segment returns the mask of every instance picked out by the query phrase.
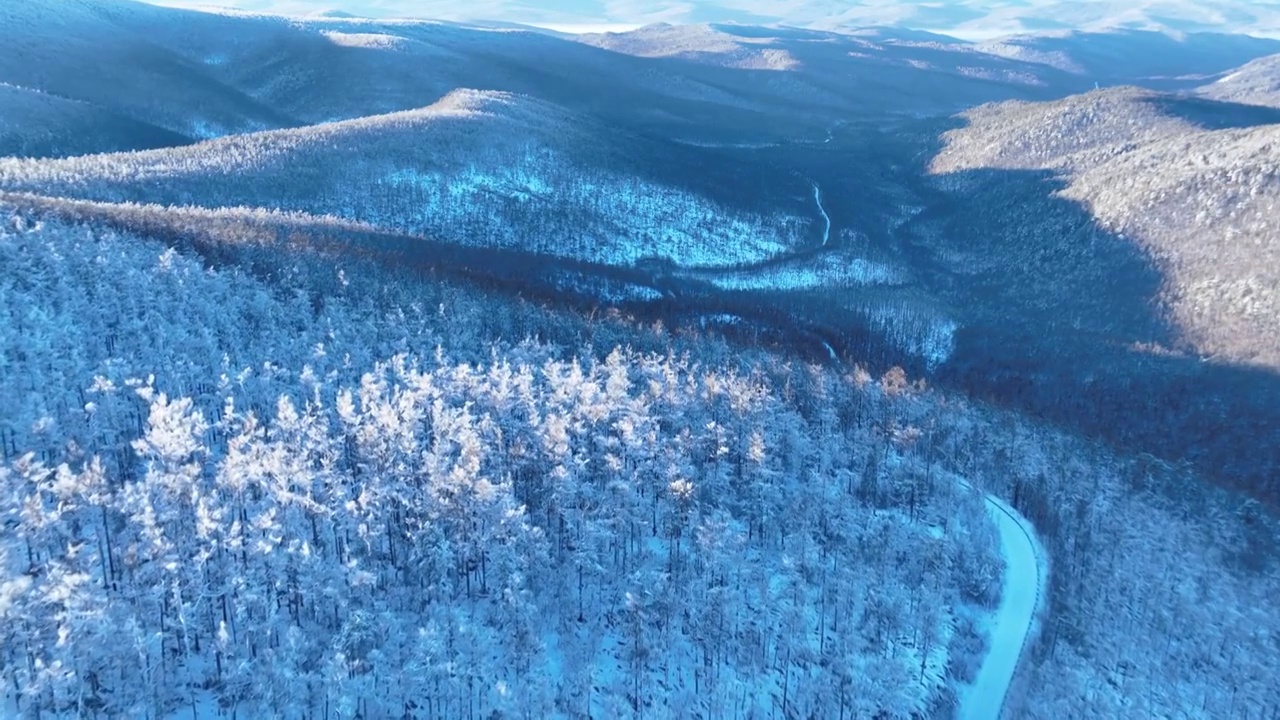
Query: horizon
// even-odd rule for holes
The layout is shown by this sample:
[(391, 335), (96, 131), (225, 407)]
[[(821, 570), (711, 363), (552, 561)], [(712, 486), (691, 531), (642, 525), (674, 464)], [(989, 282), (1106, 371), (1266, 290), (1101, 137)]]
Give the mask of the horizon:
[(1013, 35), (1079, 31), (1145, 30), (1172, 33), (1218, 32), (1280, 39), (1280, 5), (1246, 0), (1171, 3), (1140, 0), (1121, 8), (1110, 2), (1057, 0), (898, 0), (655, 0), (559, 0), (532, 6), (512, 0), (477, 0), (465, 3), (454, 0), (158, 0), (140, 0), (151, 5), (216, 12), (225, 10), (305, 18), (336, 11), (367, 19), (413, 19), (476, 23), (505, 23), (530, 26), (570, 34), (629, 31), (652, 23), (690, 24), (723, 23), (754, 25), (782, 25), (822, 30), (842, 30), (871, 27), (893, 27), (947, 35), (966, 41), (981, 41)]

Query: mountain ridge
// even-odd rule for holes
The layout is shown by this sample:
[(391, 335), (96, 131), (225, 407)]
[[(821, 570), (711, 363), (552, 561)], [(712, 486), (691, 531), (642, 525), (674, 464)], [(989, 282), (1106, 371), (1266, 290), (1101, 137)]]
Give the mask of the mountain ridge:
[[(357, 14), (379, 17), (426, 16), (466, 21), (502, 18), (521, 23), (567, 26), (608, 23), (627, 25), (674, 23), (734, 22), (754, 25), (783, 24), (823, 29), (890, 25), (982, 37), (1083, 27), (1092, 30), (1131, 29), (1183, 32), (1202, 31), (1280, 35), (1280, 12), (1273, 4), (1240, 0), (1143, 0), (1125, 3), (1082, 3), (1063, 0), (954, 0), (944, 3), (910, 0), (889, 4), (864, 0), (843, 3), (836, 0), (759, 0), (748, 4), (702, 0), (679, 2), (672, 0), (645, 3), (578, 0), (543, 9), (510, 2), (490, 2), (480, 9), (445, 0), (423, 2), (348, 0), (340, 6)], [(241, 6), (299, 15), (310, 10), (303, 4), (282, 0), (276, 2), (245, 0)], [(164, 0), (167, 5), (202, 5), (205, 0)]]

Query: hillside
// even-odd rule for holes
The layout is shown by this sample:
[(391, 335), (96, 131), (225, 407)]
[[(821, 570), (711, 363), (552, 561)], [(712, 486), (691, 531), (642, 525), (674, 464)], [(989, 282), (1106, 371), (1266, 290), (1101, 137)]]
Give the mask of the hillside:
[(577, 41), (635, 57), (685, 63), (721, 83), (733, 78), (722, 69), (744, 70), (760, 88), (736, 90), (742, 96), (773, 94), (786, 101), (808, 103), (819, 101), (840, 110), (844, 120), (874, 112), (872, 104), (901, 113), (931, 113), (969, 105), (980, 99), (1008, 93), (1042, 98), (1049, 87), (1080, 87), (1080, 80), (1053, 68), (1003, 58), (947, 36), (877, 28), (842, 33), (718, 24), (672, 26), (659, 23), (628, 32), (578, 35)]
[[(1104, 85), (1125, 83), (1138, 84), (1164, 89), (1194, 86), (1204, 76), (1225, 72), (1259, 57), (1280, 51), (1280, 40), (1245, 37), (1214, 32), (1167, 32), (1139, 27), (1127, 29), (1123, 26), (1108, 29), (1104, 26), (1093, 31), (1066, 29), (1005, 37), (979, 43), (978, 47), (995, 55), (1056, 68)], [(1071, 13), (1079, 9), (1072, 4)]]
[(176, 38), (171, 42), (149, 31), (157, 22), (169, 23), (174, 30), (182, 26), (172, 21), (193, 17), (201, 20), (207, 16), (129, 2), (117, 3), (106, 0), (25, 0), (0, 7), (0, 32), (5, 40), (0, 55), (0, 83), (33, 89), (68, 99), (83, 101), (138, 122), (151, 124), (182, 136), (200, 138), (295, 124), (292, 120), (252, 98), (245, 90), (228, 86), (206, 70), (206, 63), (184, 51)]
[(463, 244), (510, 248), (620, 265), (655, 257), (684, 266), (729, 265), (766, 260), (808, 243), (808, 219), (779, 210), (766, 214), (725, 207), (683, 188), (647, 180), (629, 155), (645, 156), (639, 140), (624, 153), (598, 143), (599, 132), (545, 102), (501, 94), (457, 91), (429, 108), (306, 128), (236, 136), (173, 149), (52, 161), (0, 160), (0, 187), (94, 200), (216, 207), (256, 206), (342, 217), (380, 227)]
[(61, 157), (97, 152), (107, 152), (179, 145), (190, 142), (189, 138), (149, 124), (116, 115), (111, 112), (83, 102), (69, 100), (30, 89), (0, 83), (0, 156), (45, 157)]
[(1280, 112), (1133, 90), (1096, 92), (1045, 105), (997, 105), (966, 113), (967, 127), (952, 131), (931, 169), (941, 175), (977, 169), (1055, 170), (1067, 181), (1059, 196), (1081, 203), (1105, 230), (1130, 239), (1160, 268), (1163, 278), (1159, 299), (1169, 310), (1182, 342), (1197, 354), (1280, 369), (1280, 248), (1271, 218), (1280, 193), (1275, 172), (1280, 136)]
[(1277, 379), (1276, 245), (1270, 219), (1276, 188), (1272, 178), (1275, 112), (1271, 109), (1124, 88), (1084, 94), (1049, 103), (1009, 103), (980, 107), (950, 121), (929, 164), (935, 195), (927, 208), (904, 228), (903, 239), (938, 262), (939, 273), (925, 279), (920, 290), (948, 299), (962, 325), (951, 362), (940, 371), (939, 380), (1073, 427), (1121, 447), (1188, 464), (1215, 481), (1272, 504), (1279, 496), (1280, 451), (1256, 440), (1280, 427), (1280, 383)]
[[(1276, 700), (1265, 639), (1276, 630), (1267, 601), (1280, 586), (1269, 557), (1266, 518), (1226, 514), (1212, 531), (1176, 509), (1187, 502), (1223, 509), (1228, 501), (1166, 467), (1117, 457), (1019, 417), (923, 390), (899, 374), (838, 373), (702, 336), (680, 336), (615, 316), (592, 318), (417, 276), (394, 264), (312, 257), (287, 246), (198, 258), (158, 240), (175, 238), (157, 224), (141, 234), (45, 219), (8, 205), (0, 242), (2, 323), (3, 390), (13, 401), (3, 415), (0, 576), (5, 586), (4, 667), (20, 691), (4, 695), (6, 712), (185, 712), (223, 706), (263, 715), (304, 706), (385, 717), (410, 702), (428, 716), (534, 707), (550, 718), (605, 710), (618, 716), (788, 706), (819, 715), (853, 711), (900, 717), (949, 712), (986, 651), (982, 620), (1001, 570), (983, 503), (952, 472), (1009, 497), (1045, 534), (1053, 558), (1054, 617), (1014, 701), (1020, 717), (1058, 717), (1086, 712), (1080, 687), (1099, 687), (1089, 704), (1162, 715), (1192, 702), (1263, 707)], [(248, 219), (196, 214), (182, 222), (235, 244)], [(1107, 680), (1119, 662), (1145, 690), (1137, 700)], [(27, 671), (18, 649), (65, 671), (46, 678)], [(304, 218), (256, 218), (301, 229)], [(1206, 595), (1177, 592), (1183, 582), (1209, 589)], [(1159, 490), (1181, 482), (1176, 503)], [(1156, 487), (1134, 492), (1139, 477)]]
[(1198, 90), (1200, 95), (1216, 100), (1273, 107), (1280, 107), (1280, 55), (1270, 55), (1247, 63), (1209, 84), (1205, 85)]

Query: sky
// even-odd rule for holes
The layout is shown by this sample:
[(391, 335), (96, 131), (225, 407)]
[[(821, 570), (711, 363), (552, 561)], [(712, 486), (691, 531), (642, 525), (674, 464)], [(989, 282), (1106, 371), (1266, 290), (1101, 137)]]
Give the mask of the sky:
[(334, 9), (371, 18), (404, 17), (461, 21), (487, 20), (531, 24), (571, 31), (622, 30), (653, 22), (689, 23), (732, 22), (755, 24), (781, 23), (805, 27), (828, 28), (892, 25), (947, 32), (962, 31), (968, 33), (1061, 30), (1070, 28), (1095, 30), (1119, 27), (1189, 31), (1205, 30), (1265, 34), (1280, 29), (1280, 0), (148, 0), (156, 4), (184, 7), (219, 5), (240, 10), (302, 16)]

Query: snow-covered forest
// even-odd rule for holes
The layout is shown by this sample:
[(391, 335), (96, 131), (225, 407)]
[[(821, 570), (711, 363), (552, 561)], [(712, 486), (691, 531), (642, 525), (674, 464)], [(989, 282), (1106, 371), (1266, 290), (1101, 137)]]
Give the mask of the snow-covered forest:
[(207, 207), (258, 206), (267, 195), (273, 208), (340, 217), (382, 228), (468, 245), (509, 248), (618, 265), (656, 257), (685, 267), (733, 265), (765, 261), (821, 239), (821, 231), (811, 219), (791, 212), (747, 211), (719, 203), (685, 188), (633, 174), (621, 151), (603, 146), (563, 110), (528, 97), (460, 90), (422, 109), (300, 128), (232, 136), (194, 145), (143, 152), (90, 155), (54, 160), (0, 159), (0, 183), (8, 189), (111, 202), (140, 202)]
[(1009, 703), (1029, 717), (1167, 715), (1189, 706), (1249, 718), (1276, 707), (1277, 576), (1263, 557), (1273, 526), (1260, 511), (1151, 458), (1127, 459), (1052, 429), (925, 390), (901, 374), (842, 374), (607, 314), (592, 320), (349, 258), (339, 262), (300, 254), (215, 266), (141, 236), (52, 221), (7, 209), (0, 237), (3, 385), (0, 623), (5, 712), (22, 716), (170, 717), (273, 713), (304, 706), (315, 717), (779, 715), (908, 717), (949, 708), (986, 653), (983, 626), (1003, 574), (990, 521), (958, 476), (1006, 497), (1037, 525), (1052, 559), (1049, 617), (1031, 645)]
[(0, 5), (0, 718), (256, 718), (465, 720), (627, 718), (910, 720), (960, 718), (1280, 718), (1280, 342), (1280, 254), (1275, 220), (1280, 119), (1269, 74), (1280, 39), (1056, 31), (976, 44), (897, 27), (835, 32), (728, 24), (578, 36), (518, 28), (321, 15), (305, 18), (179, 10), (125, 0), (21, 0)]
[[(616, 320), (607, 343), (631, 337), (633, 347), (566, 346), (547, 340), (505, 341), (498, 300), (351, 264), (284, 262), (269, 282), (233, 268), (207, 269), (196, 259), (141, 238), (10, 215), (1, 238), (5, 398), (0, 599), (6, 702), (19, 713), (159, 717), (181, 711), (303, 712), (320, 717), (492, 717), (787, 714), (904, 717), (950, 703), (952, 680), (971, 671), (982, 650), (972, 619), (995, 600), (1002, 566), (981, 500), (930, 460), (929, 404), (901, 374), (874, 379), (713, 349), (694, 357), (679, 337)], [(531, 338), (551, 316), (533, 306), (506, 310)]]
[[(1186, 343), (1198, 353), (1261, 366), (1280, 367), (1280, 247), (1270, 239), (1276, 234), (1275, 209), (1278, 198), (1276, 127), (1280, 114), (1275, 108), (1237, 106), (1126, 88), (1093, 92), (1050, 103), (1013, 103), (984, 106), (966, 114), (972, 124), (946, 134), (947, 146), (933, 162), (935, 171), (950, 173), (978, 168), (1053, 169), (1066, 177), (1063, 195), (1078, 201), (1098, 218), (1101, 229), (1135, 241), (1167, 274), (1160, 298), (1187, 333)], [(1069, 244), (1063, 252), (1081, 252)]]

